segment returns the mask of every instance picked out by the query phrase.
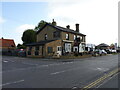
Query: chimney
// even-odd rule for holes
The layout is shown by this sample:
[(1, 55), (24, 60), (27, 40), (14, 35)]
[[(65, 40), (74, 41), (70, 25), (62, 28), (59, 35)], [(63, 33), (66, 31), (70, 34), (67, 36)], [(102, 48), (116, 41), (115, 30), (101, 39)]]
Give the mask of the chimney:
[(54, 20), (53, 18), (52, 25), (54, 26), (58, 25), (57, 24)]
[(69, 29), (70, 29), (70, 25), (67, 25), (66, 28)]
[(79, 32), (79, 24), (76, 24), (76, 32)]

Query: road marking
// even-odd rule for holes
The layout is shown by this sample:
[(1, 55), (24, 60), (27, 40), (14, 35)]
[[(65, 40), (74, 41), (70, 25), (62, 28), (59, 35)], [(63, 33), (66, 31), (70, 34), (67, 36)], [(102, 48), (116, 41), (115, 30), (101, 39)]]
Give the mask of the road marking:
[(110, 69), (108, 68), (98, 68), (95, 70), (104, 71), (108, 71)]
[(106, 74), (95, 81), (84, 87), (82, 87), (84, 88), (80, 90), (86, 90), (90, 88), (92, 88), (102, 82), (109, 77), (115, 74), (120, 70), (118, 68), (112, 71), (107, 74)]
[(4, 60), (3, 62), (7, 63), (9, 61)]
[(80, 69), (80, 67), (76, 68), (74, 68), (61, 71), (50, 73), (50, 75), (54, 75), (62, 73), (69, 71)]
[(4, 86), (17, 83), (23, 82), (25, 80), (20, 80), (18, 81), (10, 82), (0, 85), (0, 86)]
[(39, 64), (34, 64), (23, 62), (22, 61), (23, 64), (32, 65), (36, 65), (37, 66)]
[(62, 71), (51, 73), (51, 75), (53, 75), (65, 72), (67, 71), (65, 70), (63, 71)]
[(37, 65), (33, 67), (23, 68), (16, 69), (4, 71), (0, 72), (1, 73), (11, 72), (23, 70), (31, 69), (40, 68), (52, 66), (62, 65), (67, 64), (72, 64), (74, 62), (70, 62), (58, 63), (48, 64), (42, 65), (34, 64), (26, 63), (22, 62), (25, 64), (33, 65)]
[(118, 73), (116, 74), (112, 77), (111, 77), (107, 80), (105, 81), (101, 84), (96, 87), (97, 88), (98, 88), (107, 82), (113, 78), (118, 75)]

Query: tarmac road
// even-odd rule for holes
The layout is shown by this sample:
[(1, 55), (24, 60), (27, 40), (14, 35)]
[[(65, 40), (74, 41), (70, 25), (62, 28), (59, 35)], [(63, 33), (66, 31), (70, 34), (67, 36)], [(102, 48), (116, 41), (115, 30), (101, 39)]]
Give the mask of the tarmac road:
[[(74, 90), (74, 87), (82, 88), (88, 85), (106, 74), (110, 72), (118, 67), (118, 55), (106, 55), (108, 56), (93, 57), (82, 59), (75, 59), (63, 60), (41, 59), (23, 58), (19, 57), (7, 56), (3, 56), (2, 61), (2, 72), (0, 72), (2, 75), (2, 83), (0, 86), (2, 86), (4, 88), (73, 88)], [(111, 88), (118, 88), (118, 85), (114, 85), (109, 88)], [(106, 86), (102, 88), (108, 88), (110, 87), (107, 84)], [(117, 83), (119, 81), (113, 81)], [(101, 85), (101, 84), (102, 83), (98, 84)]]

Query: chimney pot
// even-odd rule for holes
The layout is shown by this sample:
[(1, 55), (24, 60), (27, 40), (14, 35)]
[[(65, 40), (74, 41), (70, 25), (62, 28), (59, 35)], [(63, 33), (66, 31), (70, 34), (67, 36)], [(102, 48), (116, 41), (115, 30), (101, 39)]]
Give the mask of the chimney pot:
[(76, 24), (76, 32), (79, 32), (79, 24)]
[(66, 28), (69, 29), (70, 29), (70, 25), (67, 25)]
[(57, 24), (54, 20), (53, 18), (52, 25), (54, 26), (58, 25)]

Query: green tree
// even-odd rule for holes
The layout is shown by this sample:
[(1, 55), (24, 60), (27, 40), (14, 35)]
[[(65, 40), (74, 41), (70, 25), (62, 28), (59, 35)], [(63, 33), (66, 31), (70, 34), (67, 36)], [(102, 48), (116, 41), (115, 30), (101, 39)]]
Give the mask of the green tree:
[(41, 20), (35, 28), (34, 30), (37, 31), (44, 26), (47, 22), (43, 20)]
[(35, 28), (34, 30), (37, 31), (40, 29), (47, 23), (52, 24), (49, 22), (47, 22), (43, 20), (41, 20)]
[(22, 37), (23, 45), (30, 43), (36, 42), (36, 31), (35, 31), (32, 29), (27, 29), (29, 30), (24, 31)]
[(25, 49), (27, 47), (25, 45), (19, 44), (17, 45), (17, 49)]
[(20, 44), (19, 44), (18, 43), (17, 47), (19, 50), (22, 45)]

